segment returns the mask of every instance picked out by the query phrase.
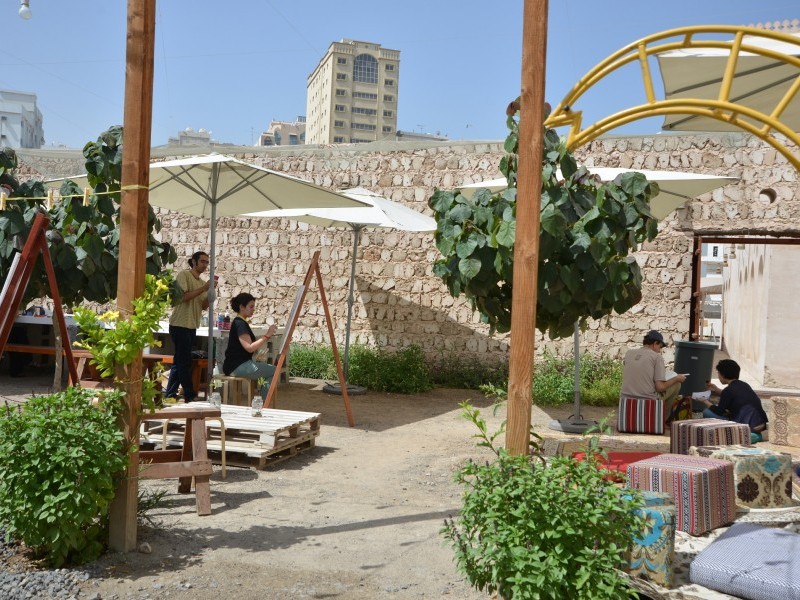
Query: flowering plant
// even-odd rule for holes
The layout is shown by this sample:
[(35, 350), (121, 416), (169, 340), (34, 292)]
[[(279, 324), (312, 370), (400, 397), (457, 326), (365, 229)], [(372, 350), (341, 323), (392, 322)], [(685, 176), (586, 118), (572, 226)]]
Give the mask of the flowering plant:
[[(132, 301), (133, 309), (128, 319), (122, 318), (119, 311), (108, 311), (99, 315), (88, 309), (80, 307), (76, 309), (74, 317), (82, 333), (82, 340), (75, 345), (87, 349), (92, 355), (90, 362), (96, 366), (102, 377), (114, 377), (116, 382), (130, 382), (130, 366), (137, 354), (147, 347), (158, 347), (162, 344), (154, 335), (159, 328), (159, 321), (165, 317), (167, 309), (170, 305), (169, 281), (150, 275), (146, 275), (144, 294)], [(149, 408), (154, 405), (156, 373), (151, 373), (151, 377), (142, 379), (142, 404)], [(124, 374), (121, 378), (118, 369)]]

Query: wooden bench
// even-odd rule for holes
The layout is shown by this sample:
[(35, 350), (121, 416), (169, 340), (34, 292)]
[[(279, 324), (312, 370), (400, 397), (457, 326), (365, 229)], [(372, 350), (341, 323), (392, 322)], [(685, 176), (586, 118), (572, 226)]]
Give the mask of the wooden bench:
[(177, 419), (186, 419), (181, 449), (169, 450), (151, 450), (139, 452), (140, 468), (140, 479), (165, 478), (179, 478), (178, 493), (187, 493), (191, 491), (192, 478), (194, 477), (197, 512), (199, 516), (211, 515), (210, 488), (209, 480), (213, 470), (212, 463), (208, 457), (205, 418), (221, 419), (221, 409), (204, 406), (175, 405), (142, 415), (142, 422)]

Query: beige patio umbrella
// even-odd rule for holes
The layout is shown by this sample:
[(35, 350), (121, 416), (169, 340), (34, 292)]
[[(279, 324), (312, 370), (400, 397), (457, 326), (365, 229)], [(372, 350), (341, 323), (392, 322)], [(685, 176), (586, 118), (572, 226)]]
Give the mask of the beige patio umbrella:
[[(659, 193), (650, 199), (650, 211), (659, 221), (665, 218), (673, 211), (695, 197), (719, 187), (735, 182), (737, 178), (676, 171), (660, 171), (602, 167), (587, 167), (592, 174), (598, 175), (603, 182), (613, 181), (626, 172), (638, 172), (644, 174), (647, 180), (659, 184)], [(552, 421), (549, 426), (553, 429), (573, 433), (582, 433), (597, 423), (583, 419), (580, 406), (580, 330), (576, 321), (573, 337), (575, 363), (574, 378), (574, 413), (569, 419)], [(491, 180), (469, 184), (459, 188), (462, 194), (470, 197), (481, 189), (488, 189), (493, 192), (499, 191), (508, 187), (505, 177)]]
[[(435, 220), (397, 202), (392, 201), (364, 188), (357, 187), (340, 191), (345, 196), (363, 202), (368, 206), (354, 207), (294, 209), (264, 211), (250, 214), (249, 216), (276, 218), (287, 218), (325, 227), (342, 227), (351, 228), (353, 235), (353, 244), (349, 285), (344, 358), (344, 380), (348, 382), (350, 335), (354, 295), (357, 254), (361, 233), (365, 227), (373, 227), (390, 228), (410, 232), (431, 232), (436, 230), (437, 224)], [(338, 384), (328, 384), (324, 390), (332, 393), (342, 393)], [(360, 393), (365, 390), (348, 384), (348, 394)]]
[[(191, 215), (210, 219), (210, 259), (209, 276), (212, 280), (215, 272), (215, 255), (217, 218), (223, 216), (238, 216), (253, 212), (273, 209), (351, 207), (364, 207), (365, 202), (319, 186), (307, 181), (220, 154), (208, 154), (150, 163), (149, 203), (154, 206)], [(213, 357), (214, 297), (209, 293), (208, 356)], [(87, 175), (51, 180), (49, 183), (60, 183), (66, 180), (74, 181), (79, 187), (87, 187)]]
[[(613, 181), (619, 176), (628, 172), (638, 172), (643, 174), (647, 180), (659, 184), (659, 193), (650, 199), (650, 206), (651, 212), (658, 220), (662, 220), (675, 210), (690, 200), (719, 187), (736, 182), (738, 178), (677, 171), (649, 170), (609, 167), (585, 167), (593, 174), (599, 176), (602, 181), (607, 182)], [(461, 193), (469, 197), (481, 189), (488, 189), (493, 192), (499, 191), (508, 187), (505, 177), (481, 182), (468, 184), (459, 188)]]
[[(686, 98), (717, 100), (729, 57), (729, 50), (721, 48), (688, 48), (661, 53), (657, 57), (664, 86), (666, 100)], [(800, 77), (800, 69), (795, 65), (756, 53), (741, 51), (738, 57), (730, 94), (731, 101), (769, 115)], [(731, 123), (699, 115), (666, 115), (662, 128), (666, 130), (685, 131), (730, 131), (740, 129)], [(742, 44), (792, 56), (800, 56), (800, 32), (787, 34), (798, 39), (797, 45), (768, 38), (749, 35), (742, 38)], [(788, 103), (780, 118), (793, 131), (800, 131), (800, 93)]]

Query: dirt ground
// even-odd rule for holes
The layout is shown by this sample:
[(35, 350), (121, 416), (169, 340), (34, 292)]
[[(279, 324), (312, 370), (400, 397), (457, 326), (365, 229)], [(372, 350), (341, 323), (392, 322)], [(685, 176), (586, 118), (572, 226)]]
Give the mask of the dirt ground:
[[(460, 416), (459, 402), (468, 399), (480, 408), (491, 405), (479, 392), (441, 389), (415, 396), (370, 393), (351, 398), (356, 427), (347, 427), (342, 398), (320, 392), (310, 383), (293, 383), (280, 387), (278, 408), (322, 413), (321, 430), (315, 448), (263, 470), (229, 468), (226, 480), (221, 479), (218, 465), (212, 478), (212, 516), (197, 517), (194, 496), (177, 494), (177, 481), (142, 481), (142, 487), (168, 490), (161, 506), (150, 513), (158, 525), (139, 529), (139, 542), (149, 545), (150, 553), (109, 554), (99, 563), (103, 574), (85, 583), (82, 597), (107, 598), (172, 598), (217, 599), (221, 597), (281, 599), (330, 598), (354, 599), (487, 598), (471, 589), (456, 572), (452, 552), (439, 533), (444, 519), (458, 511), (460, 492), (452, 480), (453, 473), (467, 458), (488, 458), (488, 450), (475, 448), (473, 426)], [(487, 417), (494, 427), (505, 417), (504, 411), (494, 418), (487, 409)]]

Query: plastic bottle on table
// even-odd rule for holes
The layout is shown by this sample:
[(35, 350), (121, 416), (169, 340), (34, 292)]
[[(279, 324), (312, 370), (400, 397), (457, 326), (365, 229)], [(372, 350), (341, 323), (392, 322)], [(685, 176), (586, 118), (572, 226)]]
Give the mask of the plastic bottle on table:
[(231, 321), (230, 316), (226, 313), (224, 317), (224, 321), (223, 328), (226, 330), (230, 330), (231, 326)]
[(217, 329), (222, 331), (223, 327), (224, 317), (222, 313), (219, 313), (217, 319)]
[(221, 395), (218, 389), (215, 388), (211, 394), (209, 400), (210, 405), (215, 408), (220, 408), (222, 402)]
[(251, 408), (251, 416), (258, 417), (262, 416), (263, 402), (263, 398), (259, 395), (254, 395), (252, 399)]

